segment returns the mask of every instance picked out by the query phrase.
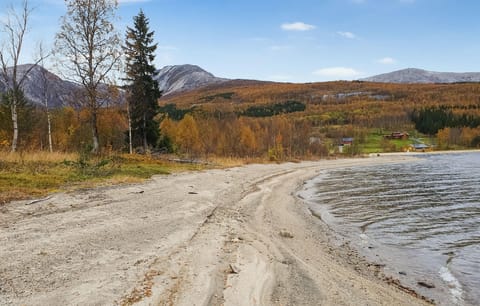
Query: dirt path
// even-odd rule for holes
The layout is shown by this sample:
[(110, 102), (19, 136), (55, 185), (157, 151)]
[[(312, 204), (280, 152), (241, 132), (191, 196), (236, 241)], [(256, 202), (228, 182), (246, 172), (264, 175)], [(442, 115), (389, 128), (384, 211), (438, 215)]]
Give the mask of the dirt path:
[(327, 228), (322, 222), (311, 216), (305, 206), (293, 194), (303, 181), (313, 176), (322, 169), (398, 161), (405, 157), (387, 157), (366, 159), (328, 161), (274, 165), (254, 165), (224, 170), (213, 170), (156, 177), (142, 185), (105, 188), (67, 194), (56, 194), (42, 201), (29, 205), (24, 201), (8, 204), (0, 209), (0, 305), (112, 305), (123, 304), (154, 305), (420, 305), (424, 302), (380, 281), (354, 266), (345, 250), (333, 248)]

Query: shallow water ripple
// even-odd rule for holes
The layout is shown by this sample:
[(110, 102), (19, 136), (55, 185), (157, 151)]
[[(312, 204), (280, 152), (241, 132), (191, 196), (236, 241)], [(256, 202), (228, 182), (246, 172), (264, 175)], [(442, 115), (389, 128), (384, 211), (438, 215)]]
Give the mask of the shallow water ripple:
[(413, 163), (337, 170), (324, 173), (315, 185), (314, 203), (327, 210), (332, 217), (333, 223), (345, 228), (356, 229), (372, 239), (384, 245), (416, 250), (435, 256), (448, 254), (448, 261), (436, 270), (450, 288), (454, 299), (470, 304), (480, 304), (480, 153), (460, 154), (432, 155), (421, 161)]

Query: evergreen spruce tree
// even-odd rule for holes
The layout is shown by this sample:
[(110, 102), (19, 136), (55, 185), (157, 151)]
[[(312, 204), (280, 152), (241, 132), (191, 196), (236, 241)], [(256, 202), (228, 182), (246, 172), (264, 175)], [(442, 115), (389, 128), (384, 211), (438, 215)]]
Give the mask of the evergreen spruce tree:
[(127, 27), (126, 38), (125, 44), (127, 85), (128, 93), (127, 100), (129, 109), (131, 138), (130, 136), (130, 147), (142, 146), (145, 153), (150, 146), (154, 146), (158, 140), (159, 134), (159, 123), (154, 119), (158, 112), (158, 105), (157, 101), (161, 95), (157, 81), (153, 79), (156, 70), (152, 62), (155, 58), (154, 53), (157, 47), (153, 42), (154, 31), (149, 32), (149, 21), (141, 10), (138, 15), (134, 17), (134, 28)]

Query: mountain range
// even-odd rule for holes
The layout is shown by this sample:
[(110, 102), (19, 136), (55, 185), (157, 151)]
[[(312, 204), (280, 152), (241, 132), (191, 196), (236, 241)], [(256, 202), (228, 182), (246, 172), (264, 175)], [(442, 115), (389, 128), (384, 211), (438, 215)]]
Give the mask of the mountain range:
[(361, 81), (388, 83), (404, 83), (415, 84), (422, 83), (420, 84), (437, 83), (453, 83), (476, 82), (480, 82), (480, 73), (476, 72), (459, 73), (449, 72), (436, 72), (413, 68), (405, 69), (361, 79)]
[[(208, 86), (220, 86), (229, 84), (233, 82), (247, 86), (259, 83), (261, 81), (247, 80), (233, 80), (217, 77), (201, 68), (195, 65), (175, 65), (173, 66), (166, 66), (157, 71), (154, 77), (159, 82), (159, 87), (162, 92), (163, 96), (182, 93)], [(48, 90), (47, 94), (50, 107), (57, 107), (68, 105), (73, 95), (80, 87), (79, 85), (62, 79), (58, 76), (39, 66), (32, 67), (32, 64), (18, 66), (18, 74), (20, 78), (28, 69), (32, 68), (23, 85), (23, 89), (26, 97), (35, 104), (43, 105), (44, 95), (44, 80), (46, 79), (48, 83)], [(362, 79), (360, 81), (370, 82), (391, 83), (447, 83), (480, 82), (480, 73), (473, 72), (467, 73), (436, 72), (413, 68), (409, 68), (388, 73), (378, 75)], [(4, 92), (7, 86), (4, 81), (0, 77), (0, 92)]]
[[(43, 105), (45, 92), (48, 98), (49, 107), (56, 108), (67, 104), (73, 95), (73, 93), (80, 87), (76, 84), (62, 79), (58, 76), (50, 72), (41, 66), (38, 65), (34, 66), (30, 64), (19, 65), (17, 69), (17, 78), (22, 78), (27, 71), (31, 69), (23, 83), (22, 88), (28, 100), (35, 104)], [(7, 87), (3, 78), (0, 78), (0, 92), (4, 92)]]
[(229, 80), (227, 79), (215, 77), (214, 75), (195, 65), (190, 65), (182, 65), (166, 66), (159, 70), (157, 72), (154, 78), (158, 81), (159, 87), (163, 95), (187, 91), (210, 85), (223, 83)]
[[(34, 66), (30, 64), (18, 66), (17, 78), (22, 78), (27, 71), (31, 69), (26, 79), (23, 83), (22, 88), (27, 98), (33, 103), (39, 105), (43, 105), (45, 88), (48, 88), (47, 93), (49, 106), (54, 108), (68, 105), (73, 95), (80, 87), (79, 85), (69, 81), (64, 80), (55, 74), (38, 65)], [(156, 72), (154, 77), (158, 82), (163, 95), (165, 95), (187, 91), (214, 84), (219, 84), (227, 81), (229, 79), (219, 78), (195, 65), (178, 65), (174, 66), (166, 66)], [(0, 92), (5, 92), (7, 87), (3, 78), (0, 78)], [(45, 80), (47, 85), (49, 86), (45, 86)]]

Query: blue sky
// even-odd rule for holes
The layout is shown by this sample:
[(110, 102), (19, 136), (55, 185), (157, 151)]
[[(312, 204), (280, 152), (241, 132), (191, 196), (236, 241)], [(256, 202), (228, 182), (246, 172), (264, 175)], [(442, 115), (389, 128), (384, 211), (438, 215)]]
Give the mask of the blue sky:
[[(132, 18), (142, 8), (147, 16), (159, 47), (155, 64), (159, 68), (165, 65), (186, 64), (196, 64), (220, 77), (254, 79), (293, 82), (308, 82), (344, 79), (350, 80), (409, 67), (438, 71), (480, 71), (480, 1), (470, 0), (216, 0), (121, 0), (118, 13), (117, 29), (123, 36), (127, 25), (132, 25)], [(23, 61), (29, 61), (33, 52), (33, 47), (40, 39), (51, 45), (59, 25), (59, 18), (65, 13), (64, 0), (29, 0), (35, 9), (32, 16)], [(20, 0), (0, 0), (1, 13), (8, 3), (20, 3)]]

